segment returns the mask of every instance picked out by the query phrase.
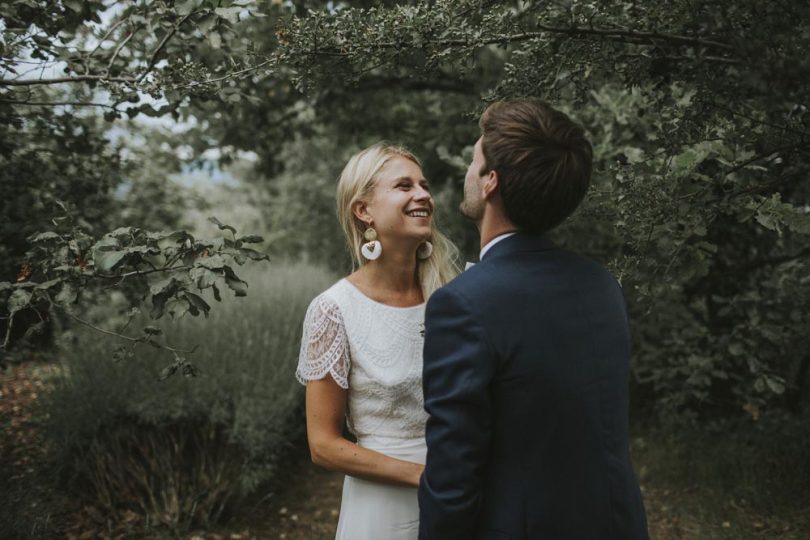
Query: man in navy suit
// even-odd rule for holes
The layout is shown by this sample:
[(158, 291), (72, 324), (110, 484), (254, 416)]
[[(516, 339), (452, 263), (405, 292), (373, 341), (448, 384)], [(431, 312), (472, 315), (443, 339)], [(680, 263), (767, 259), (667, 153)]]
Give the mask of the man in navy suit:
[(420, 540), (521, 539), (556, 540), (635, 540), (648, 538), (645, 510), (629, 457), (628, 398), (630, 339), (624, 297), (617, 281), (598, 263), (557, 247), (542, 235), (565, 220), (581, 202), (590, 183), (592, 151), (582, 129), (564, 114), (537, 100), (493, 103), (480, 118), (481, 133), (465, 181), (462, 212), (479, 225), (482, 246), (480, 262), (432, 295), (427, 305), (423, 379), (425, 407), (429, 415), (426, 433), (428, 455), (419, 490)]

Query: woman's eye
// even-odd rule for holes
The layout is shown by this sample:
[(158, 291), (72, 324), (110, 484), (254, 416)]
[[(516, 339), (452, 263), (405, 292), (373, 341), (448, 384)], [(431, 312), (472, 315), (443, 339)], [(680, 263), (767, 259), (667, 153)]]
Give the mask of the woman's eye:
[(403, 188), (410, 188), (410, 184), (406, 183), (402, 182), (404, 183), (397, 184), (399, 185), (396, 187)]

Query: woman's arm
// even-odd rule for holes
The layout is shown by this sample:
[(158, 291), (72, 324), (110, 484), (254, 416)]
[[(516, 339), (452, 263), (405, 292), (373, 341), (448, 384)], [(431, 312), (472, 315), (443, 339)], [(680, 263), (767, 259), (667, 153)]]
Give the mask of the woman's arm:
[(418, 487), (423, 465), (390, 457), (378, 452), (364, 448), (344, 438), (342, 434), (347, 404), (347, 391), (339, 386), (329, 374), (322, 379), (308, 381), (306, 388), (306, 415), (308, 442), (313, 463), (327, 469), (344, 473), (348, 475), (368, 480), (404, 486)]

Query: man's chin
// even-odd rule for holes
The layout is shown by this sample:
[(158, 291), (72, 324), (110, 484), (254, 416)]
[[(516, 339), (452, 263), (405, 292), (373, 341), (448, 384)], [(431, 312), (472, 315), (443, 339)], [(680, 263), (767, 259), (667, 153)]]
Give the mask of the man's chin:
[(473, 222), (477, 224), (481, 222), (482, 216), (482, 212), (478, 212), (474, 211), (476, 209), (469, 208), (463, 201), (459, 206), (459, 210), (462, 216)]

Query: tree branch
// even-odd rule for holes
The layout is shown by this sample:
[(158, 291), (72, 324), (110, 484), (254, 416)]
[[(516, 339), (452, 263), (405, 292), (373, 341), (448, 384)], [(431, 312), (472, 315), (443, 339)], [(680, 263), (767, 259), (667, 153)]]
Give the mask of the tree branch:
[[(591, 28), (572, 27), (570, 28), (559, 28), (542, 25), (537, 26), (546, 32), (559, 33), (571, 35), (592, 35), (601, 37), (612, 38), (621, 37), (645, 41), (665, 41), (675, 43), (681, 45), (699, 45), (731, 51), (735, 50), (733, 46), (717, 41), (656, 32), (641, 32), (629, 30), (614, 30)], [(537, 36), (531, 36), (523, 39), (530, 39)], [(534, 34), (542, 34), (542, 32), (535, 32)]]
[(64, 313), (81, 324), (87, 327), (103, 334), (112, 336), (132, 342), (137, 343), (146, 343), (158, 348), (164, 349), (176, 353), (192, 354), (196, 351), (197, 346), (190, 350), (180, 349), (163, 344), (157, 343), (144, 336), (135, 337), (129, 336), (93, 325), (93, 324), (71, 313), (71, 312), (57, 304), (52, 304), (61, 308)]
[(467, 81), (412, 80), (396, 77), (377, 77), (366, 79), (363, 85), (356, 90), (359, 92), (372, 91), (384, 88), (389, 88), (395, 85), (405, 89), (414, 90), (432, 90), (444, 92), (457, 93), (472, 95), (476, 95), (474, 83)]
[(118, 275), (114, 275), (96, 274), (90, 277), (96, 277), (104, 279), (120, 279), (122, 280), (128, 277), (137, 275), (140, 276), (162, 272), (171, 272), (191, 269), (193, 266), (181, 265), (182, 266), (172, 267), (156, 268), (152, 270), (138, 270)]
[(33, 101), (11, 100), (6, 100), (0, 99), (0, 103), (4, 103), (27, 106), (90, 106), (108, 108), (113, 110), (117, 110), (115, 106), (107, 104), (88, 102), (39, 102)]
[(154, 67), (157, 61), (157, 57), (169, 41), (175, 34), (181, 25), (192, 16), (195, 12), (192, 12), (183, 17), (163, 38), (152, 54), (145, 70), (137, 79), (136, 82), (140, 83), (151, 71)]
[[(701, 46), (729, 51), (736, 50), (730, 45), (712, 40), (654, 32), (639, 32), (627, 30), (615, 30), (577, 27), (561, 28), (539, 25), (540, 31), (511, 34), (504, 34), (491, 36), (479, 42), (471, 39), (451, 39), (439, 40), (426, 43), (441, 47), (452, 46), (468, 46), (477, 44), (488, 45), (526, 41), (542, 37), (548, 33), (556, 33), (579, 37), (592, 36), (611, 41), (648, 45), (656, 43), (667, 42), (676, 45), (684, 45)], [(317, 47), (308, 54), (316, 54), (346, 56), (345, 52), (334, 47), (326, 47), (318, 50)], [(403, 44), (394, 42), (382, 42), (375, 45), (379, 48), (400, 48)], [(709, 57), (714, 61), (726, 60), (719, 57)]]
[(762, 259), (753, 261), (746, 265), (741, 265), (729, 269), (730, 272), (735, 273), (746, 273), (767, 266), (773, 266), (805, 258), (810, 256), (810, 248), (807, 248), (795, 254), (779, 256), (767, 259)]
[(14, 79), (0, 79), (0, 86), (23, 86), (46, 85), (65, 83), (70, 83), (94, 81), (107, 82), (136, 83), (138, 79), (127, 77), (109, 77), (105, 75), (79, 75), (75, 76), (46, 79), (26, 79), (22, 80)]
[(123, 47), (128, 43), (133, 36), (134, 36), (135, 32), (132, 32), (121, 42), (115, 50), (108, 64), (106, 69), (105, 76), (108, 76), (113, 65)]
[(203, 81), (191, 81), (185, 84), (173, 86), (171, 90), (174, 90), (196, 86), (205, 85), (220, 82), (249, 72), (256, 71), (262, 67), (275, 61), (275, 59), (269, 59), (257, 65), (224, 75), (224, 76), (212, 79), (208, 79)]
[(757, 119), (751, 116), (718, 104), (715, 102), (707, 102), (708, 106), (730, 113), (730, 114), (744, 118), (756, 124), (766, 126), (805, 137), (810, 137), (810, 133), (795, 129), (788, 126), (776, 124), (766, 121)]
[(131, 15), (129, 15), (111, 26), (104, 36), (99, 39), (98, 43), (95, 48), (86, 55), (85, 58), (88, 58), (92, 56), (118, 27), (130, 19)]
[(805, 169), (800, 171), (780, 177), (770, 182), (763, 184), (741, 189), (730, 193), (725, 194), (713, 200), (709, 201), (709, 204), (713, 204), (724, 201), (729, 201), (732, 199), (742, 195), (761, 192), (789, 182), (794, 178), (801, 176), (810, 172), (810, 169)]

